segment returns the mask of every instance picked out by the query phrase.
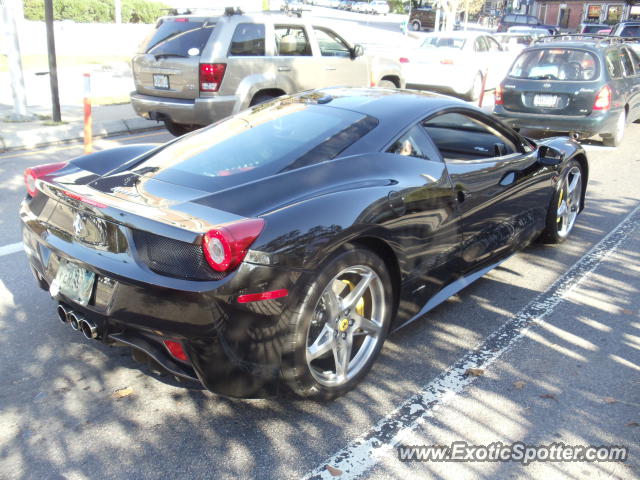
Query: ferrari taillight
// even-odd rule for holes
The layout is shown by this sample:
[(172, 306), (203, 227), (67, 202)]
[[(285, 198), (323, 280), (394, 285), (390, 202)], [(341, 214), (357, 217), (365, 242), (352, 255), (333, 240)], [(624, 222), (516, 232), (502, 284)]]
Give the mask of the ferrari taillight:
[(264, 226), (264, 219), (247, 219), (218, 227), (209, 231), (204, 234), (202, 244), (204, 255), (211, 268), (220, 272), (226, 272), (231, 270), (238, 266), (243, 260), (249, 248), (263, 230)]
[(222, 63), (217, 64), (201, 63), (200, 66), (199, 78), (200, 82), (200, 92), (217, 92), (219, 89), (223, 79), (226, 69), (226, 64)]
[(610, 108), (611, 102), (612, 93), (610, 88), (608, 85), (604, 85), (599, 91), (594, 101), (593, 110), (607, 110)]
[(45, 164), (33, 167), (27, 168), (24, 173), (24, 180), (28, 194), (32, 197), (36, 196), (38, 192), (36, 185), (36, 181), (41, 178), (63, 168), (67, 165), (67, 162), (59, 162), (55, 163)]

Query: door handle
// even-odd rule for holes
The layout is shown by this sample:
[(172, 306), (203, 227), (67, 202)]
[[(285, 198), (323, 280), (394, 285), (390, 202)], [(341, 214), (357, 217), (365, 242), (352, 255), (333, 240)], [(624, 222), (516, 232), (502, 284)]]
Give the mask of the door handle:
[(286, 67), (280, 66), (279, 68), (278, 66), (278, 71), (287, 72), (287, 71), (291, 71), (291, 68), (290, 67)]
[(330, 71), (335, 71), (336, 69), (336, 67), (326, 67), (325, 70)]
[(511, 171), (509, 172), (508, 172), (504, 175), (499, 183), (502, 186), (506, 186), (510, 185), (514, 183), (516, 179), (516, 173), (512, 171)]

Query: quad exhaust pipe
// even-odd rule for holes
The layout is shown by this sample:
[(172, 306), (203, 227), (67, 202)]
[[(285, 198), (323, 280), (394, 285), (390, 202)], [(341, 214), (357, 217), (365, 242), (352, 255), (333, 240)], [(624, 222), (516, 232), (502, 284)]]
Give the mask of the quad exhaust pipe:
[(71, 328), (77, 331), (81, 331), (87, 339), (96, 339), (98, 336), (98, 326), (92, 321), (87, 319), (79, 313), (73, 311), (65, 305), (59, 303), (57, 310), (58, 317), (62, 323), (69, 324)]

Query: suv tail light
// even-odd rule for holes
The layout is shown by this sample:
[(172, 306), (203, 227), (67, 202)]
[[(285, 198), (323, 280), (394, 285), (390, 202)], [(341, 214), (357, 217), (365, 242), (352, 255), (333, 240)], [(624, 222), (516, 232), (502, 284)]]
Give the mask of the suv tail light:
[(199, 75), (200, 83), (200, 92), (217, 92), (219, 89), (225, 73), (226, 68), (226, 64), (219, 64), (201, 63)]
[(502, 84), (498, 84), (495, 90), (494, 97), (494, 104), (497, 105), (502, 105), (504, 104), (503, 95), (503, 91)]
[(28, 168), (24, 171), (24, 179), (27, 191), (30, 196), (33, 197), (37, 196), (38, 191), (36, 187), (36, 180), (41, 178), (63, 168), (67, 165), (67, 162), (59, 162), (55, 163), (45, 164)]
[(593, 110), (607, 110), (610, 108), (611, 102), (612, 93), (610, 88), (608, 85), (604, 85), (600, 90), (596, 96), (593, 107)]
[(204, 234), (202, 245), (204, 255), (211, 268), (220, 272), (225, 272), (230, 271), (239, 265), (243, 260), (249, 248), (263, 230), (264, 226), (264, 219), (249, 219), (231, 223), (211, 230)]

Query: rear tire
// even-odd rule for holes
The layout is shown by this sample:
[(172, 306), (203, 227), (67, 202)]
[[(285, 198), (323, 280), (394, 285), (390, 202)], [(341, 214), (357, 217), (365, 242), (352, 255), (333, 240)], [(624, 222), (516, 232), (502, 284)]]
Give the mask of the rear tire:
[(479, 71), (474, 78), (474, 80), (468, 92), (463, 96), (469, 101), (476, 101), (479, 97), (481, 93), (482, 89), (483, 76)]
[(546, 221), (546, 226), (540, 238), (543, 242), (554, 244), (562, 243), (570, 234), (574, 226), (577, 216), (581, 209), (584, 186), (584, 177), (582, 168), (579, 162), (575, 160), (571, 160), (563, 172), (548, 209)]
[(421, 25), (419, 21), (415, 20), (411, 23), (411, 29), (414, 31), (420, 31), (421, 29)]
[(380, 81), (379, 81), (377, 86), (381, 88), (395, 89), (398, 88), (396, 84), (393, 82), (389, 80), (382, 80)]
[(355, 387), (367, 374), (374, 362), (385, 340), (391, 320), (393, 304), (392, 283), (384, 261), (370, 250), (347, 245), (326, 262), (319, 272), (301, 284), (299, 292), (302, 300), (287, 313), (287, 333), (282, 362), (282, 375), (292, 390), (299, 396), (322, 400), (328, 400), (338, 397)]
[(166, 129), (173, 135), (178, 137), (195, 130), (199, 128), (192, 125), (178, 124), (170, 120), (166, 119), (165, 118), (164, 122)]
[(626, 112), (622, 111), (618, 117), (616, 124), (616, 129), (614, 133), (610, 135), (601, 134), (601, 135), (604, 146), (611, 147), (618, 147), (622, 143), (624, 136), (626, 125)]
[(249, 106), (255, 106), (269, 101), (277, 97), (272, 95), (266, 94), (256, 94), (252, 99)]

